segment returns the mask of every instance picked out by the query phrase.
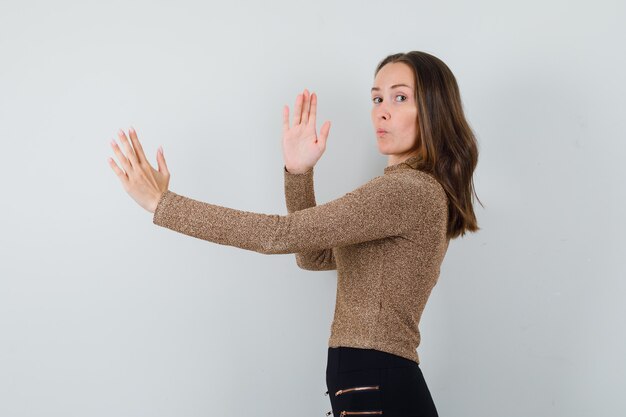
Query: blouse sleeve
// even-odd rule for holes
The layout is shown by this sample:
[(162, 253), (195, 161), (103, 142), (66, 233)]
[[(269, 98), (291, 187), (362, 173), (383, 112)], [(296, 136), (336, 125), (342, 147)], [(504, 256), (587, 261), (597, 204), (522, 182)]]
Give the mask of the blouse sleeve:
[[(316, 206), (316, 201), (314, 191), (314, 167), (304, 173), (290, 173), (283, 164), (284, 176), (284, 191), (287, 209), (289, 213)], [(296, 263), (301, 269), (314, 271), (329, 270), (336, 270), (336, 265), (333, 248), (327, 248), (325, 249), (295, 253)]]
[(279, 254), (311, 252), (399, 235), (415, 226), (422, 214), (424, 199), (420, 198), (421, 188), (388, 175), (381, 175), (338, 198), (324, 204), (295, 211), (286, 215), (255, 213), (203, 202), (177, 194), (169, 190), (162, 194), (153, 216), (153, 223), (196, 238), (224, 245), (232, 246), (265, 254)]

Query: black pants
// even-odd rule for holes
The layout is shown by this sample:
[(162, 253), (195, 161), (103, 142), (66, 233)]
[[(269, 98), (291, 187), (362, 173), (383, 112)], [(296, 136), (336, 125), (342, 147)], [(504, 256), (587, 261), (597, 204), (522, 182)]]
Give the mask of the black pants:
[(437, 411), (419, 365), (414, 361), (395, 355), (377, 350), (346, 347), (330, 348), (329, 346), (326, 374), (328, 392), (334, 417), (347, 416), (371, 416), (382, 415), (388, 417), (438, 417)]

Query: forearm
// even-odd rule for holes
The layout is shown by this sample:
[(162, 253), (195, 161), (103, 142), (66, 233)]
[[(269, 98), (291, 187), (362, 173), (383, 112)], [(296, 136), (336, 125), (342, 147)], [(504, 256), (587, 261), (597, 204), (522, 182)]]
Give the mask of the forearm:
[[(292, 212), (316, 206), (316, 202), (314, 190), (314, 172), (313, 168), (300, 172), (288, 169), (285, 165), (284, 170), (285, 195), (288, 212)], [(302, 269), (315, 271), (324, 270), (332, 270), (336, 269), (336, 265), (332, 248), (327, 248), (321, 250), (296, 253), (295, 256), (297, 265)]]

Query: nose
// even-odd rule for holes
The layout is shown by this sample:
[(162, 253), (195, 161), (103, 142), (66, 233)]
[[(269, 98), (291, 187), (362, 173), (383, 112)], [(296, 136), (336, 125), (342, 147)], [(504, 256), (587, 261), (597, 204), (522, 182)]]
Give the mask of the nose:
[(381, 104), (375, 109), (376, 118), (385, 120), (389, 120), (391, 116), (386, 107), (382, 104)]

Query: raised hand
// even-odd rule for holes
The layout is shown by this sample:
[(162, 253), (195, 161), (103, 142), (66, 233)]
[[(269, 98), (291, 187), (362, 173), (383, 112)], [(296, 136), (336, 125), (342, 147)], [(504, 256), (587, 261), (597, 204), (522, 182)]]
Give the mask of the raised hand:
[(170, 175), (161, 148), (157, 153), (157, 160), (159, 171), (155, 170), (147, 160), (135, 131), (132, 127), (128, 132), (132, 142), (132, 146), (125, 133), (120, 129), (117, 135), (125, 148), (126, 156), (113, 139), (111, 145), (124, 170), (120, 169), (112, 158), (108, 159), (109, 164), (117, 175), (127, 193), (141, 206), (150, 212), (154, 212), (162, 194), (168, 189)]
[(289, 107), (285, 105), (283, 111), (283, 139), (282, 141), (285, 166), (289, 172), (296, 173), (302, 173), (312, 169), (326, 149), (326, 142), (330, 128), (330, 121), (327, 121), (322, 125), (319, 137), (316, 132), (316, 123), (317, 97), (315, 93), (310, 94), (306, 88), (304, 92), (298, 95), (296, 100), (291, 128), (289, 122)]

